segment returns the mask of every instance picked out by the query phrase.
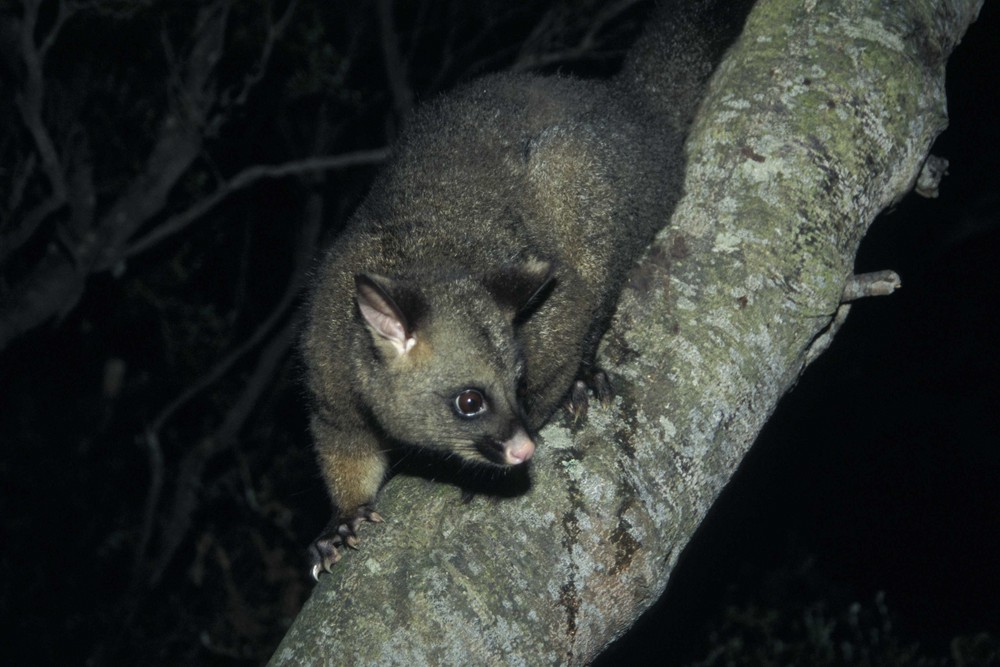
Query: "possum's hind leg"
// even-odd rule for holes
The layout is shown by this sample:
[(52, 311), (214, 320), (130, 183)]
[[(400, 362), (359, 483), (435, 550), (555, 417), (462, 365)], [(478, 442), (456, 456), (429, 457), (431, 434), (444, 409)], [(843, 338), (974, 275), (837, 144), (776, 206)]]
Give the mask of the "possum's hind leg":
[(358, 527), (364, 522), (381, 523), (384, 519), (369, 505), (361, 505), (352, 517), (340, 517), (334, 516), (320, 536), (314, 541), (309, 550), (310, 560), (310, 570), (314, 579), (318, 579), (320, 572), (324, 571), (330, 572), (333, 565), (340, 560), (340, 549), (345, 546), (356, 549), (360, 539), (357, 534)]
[(598, 366), (591, 366), (581, 370), (580, 376), (572, 385), (564, 407), (576, 421), (586, 416), (589, 408), (589, 401), (588, 390), (593, 393), (595, 398), (603, 404), (607, 404), (614, 395), (613, 388), (606, 372)]

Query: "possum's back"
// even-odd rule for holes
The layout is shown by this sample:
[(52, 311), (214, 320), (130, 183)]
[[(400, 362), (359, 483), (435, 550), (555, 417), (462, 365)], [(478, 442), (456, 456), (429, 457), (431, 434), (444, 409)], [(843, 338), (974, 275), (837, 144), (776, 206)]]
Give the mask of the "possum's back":
[(564, 78), (505, 74), (487, 77), (422, 108), (413, 119), (388, 168), (376, 182), (367, 201), (356, 214), (351, 232), (370, 237), (357, 260), (367, 263), (366, 269), (413, 274), (447, 271), (477, 271), (530, 256), (542, 256), (590, 275), (596, 282), (606, 280), (624, 257), (633, 258), (657, 228), (663, 225), (679, 189), (680, 141), (637, 106), (621, 107), (608, 83)]

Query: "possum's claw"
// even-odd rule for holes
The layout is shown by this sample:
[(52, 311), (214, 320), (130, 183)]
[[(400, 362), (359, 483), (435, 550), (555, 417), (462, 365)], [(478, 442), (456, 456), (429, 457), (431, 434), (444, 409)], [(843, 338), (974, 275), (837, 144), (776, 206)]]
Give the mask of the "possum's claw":
[(317, 582), (321, 572), (332, 572), (331, 568), (341, 559), (340, 549), (345, 546), (356, 549), (360, 541), (357, 530), (363, 522), (382, 523), (385, 519), (369, 505), (364, 505), (358, 508), (354, 516), (348, 518), (335, 516), (325, 530), (313, 543), (310, 548), (311, 574)]
[(608, 405), (614, 396), (614, 390), (609, 377), (605, 371), (598, 367), (593, 367), (588, 374), (586, 381), (587, 385), (593, 393), (595, 398), (604, 405)]
[(575, 422), (586, 416), (589, 408), (588, 388), (593, 393), (595, 398), (603, 404), (607, 404), (613, 396), (613, 389), (607, 373), (602, 369), (595, 366), (586, 371), (581, 378), (576, 380), (572, 386), (565, 406)]
[(576, 380), (571, 387), (570, 392), (565, 404), (565, 410), (572, 416), (574, 423), (586, 415), (589, 408), (589, 400), (586, 383), (582, 380)]
[(339, 536), (321, 536), (314, 541), (310, 549), (311, 573), (314, 580), (318, 581), (320, 573), (324, 571), (330, 573), (333, 565), (337, 563), (341, 557), (339, 551)]

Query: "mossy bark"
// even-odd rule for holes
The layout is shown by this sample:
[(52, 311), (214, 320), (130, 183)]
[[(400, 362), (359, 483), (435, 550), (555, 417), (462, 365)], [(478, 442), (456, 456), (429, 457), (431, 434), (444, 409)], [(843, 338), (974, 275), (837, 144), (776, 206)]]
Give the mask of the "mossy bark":
[(842, 296), (860, 240), (877, 214), (911, 190), (936, 136), (946, 127), (945, 61), (980, 8), (982, 0), (844, 1), (762, 0), (752, 12), (743, 35), (717, 71), (690, 138), (686, 197), (635, 273), (602, 348), (602, 362), (612, 373), (619, 393), (610, 407), (594, 406), (580, 425), (559, 421), (543, 430), (529, 494), (498, 502), (479, 498), (466, 505), (453, 487), (414, 478), (396, 478), (384, 489), (379, 508), (387, 523), (365, 528), (360, 549), (347, 555), (319, 584), (272, 659), (271, 665), (412, 664), (575, 664), (590, 661), (662, 593), (678, 556), (780, 399), (843, 319)]

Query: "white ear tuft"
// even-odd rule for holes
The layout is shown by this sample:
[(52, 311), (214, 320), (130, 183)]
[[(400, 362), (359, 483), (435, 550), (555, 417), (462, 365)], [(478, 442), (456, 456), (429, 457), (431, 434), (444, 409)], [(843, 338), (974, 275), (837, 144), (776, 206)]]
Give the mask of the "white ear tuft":
[(357, 300), (360, 312), (367, 323), (371, 332), (379, 338), (391, 344), (399, 356), (408, 352), (416, 345), (416, 337), (410, 332), (407, 320), (399, 307), (384, 289), (370, 276), (360, 274), (356, 276)]

